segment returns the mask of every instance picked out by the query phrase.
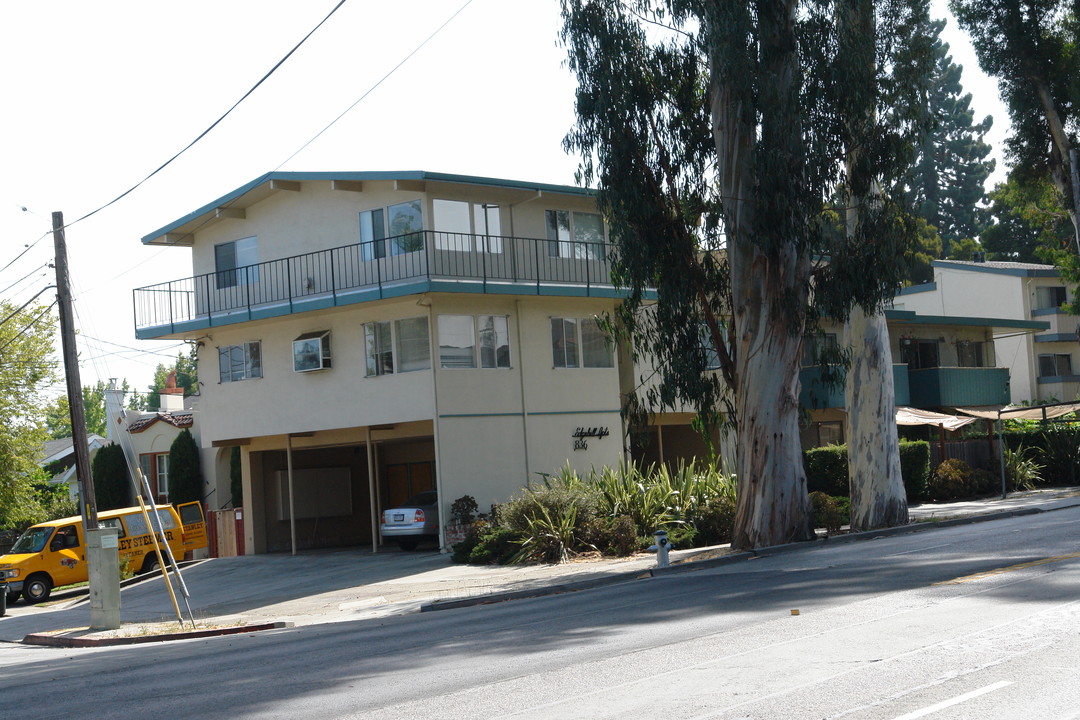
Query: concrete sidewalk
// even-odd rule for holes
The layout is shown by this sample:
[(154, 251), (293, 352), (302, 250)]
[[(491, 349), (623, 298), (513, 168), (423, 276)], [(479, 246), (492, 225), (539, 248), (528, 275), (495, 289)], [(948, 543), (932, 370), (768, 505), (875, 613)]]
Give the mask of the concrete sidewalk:
[[(359, 549), (308, 552), (295, 556), (278, 554), (215, 559), (195, 563), (182, 571), (197, 629), (218, 634), (277, 626), (325, 623), (451, 608), (577, 590), (741, 561), (747, 558), (815, 547), (815, 543), (800, 543), (750, 552), (733, 552), (727, 546), (672, 551), (672, 568), (656, 569), (655, 555), (545, 565), (507, 566), (468, 566), (451, 564), (448, 554), (408, 553), (387, 549), (376, 553)], [(176, 614), (160, 576), (123, 588), (120, 631), (88, 632), (89, 606), (83, 597), (30, 608), (20, 603), (8, 617), (0, 618), (0, 641), (21, 642), (28, 636), (37, 636), (41, 642), (71, 646), (153, 641), (179, 638)], [(1004, 499), (912, 506), (912, 525), (869, 533), (836, 535), (829, 543), (857, 541), (869, 537), (926, 531), (956, 523), (989, 520), (1080, 505), (1080, 487), (1016, 493)]]

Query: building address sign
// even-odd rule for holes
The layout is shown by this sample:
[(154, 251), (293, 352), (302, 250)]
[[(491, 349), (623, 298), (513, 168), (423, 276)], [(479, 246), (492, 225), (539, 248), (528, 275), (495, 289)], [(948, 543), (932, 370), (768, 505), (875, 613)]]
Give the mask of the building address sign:
[(574, 440), (574, 450), (588, 450), (588, 438), (594, 438), (601, 439), (610, 435), (608, 427), (579, 427), (570, 435)]

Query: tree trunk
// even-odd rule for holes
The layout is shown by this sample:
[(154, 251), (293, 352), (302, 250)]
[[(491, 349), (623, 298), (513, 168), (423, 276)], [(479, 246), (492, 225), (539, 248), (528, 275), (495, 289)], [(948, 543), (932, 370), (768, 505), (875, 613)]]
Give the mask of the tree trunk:
[(759, 261), (752, 266), (759, 272), (751, 282), (757, 291), (743, 295), (744, 301), (736, 308), (735, 323), (739, 338), (737, 361), (739, 383), (735, 394), (738, 419), (737, 502), (732, 548), (754, 548), (813, 539), (812, 514), (807, 491), (798, 423), (798, 404), (801, 337), (792, 333), (787, 321), (770, 312), (775, 302), (775, 278), (759, 254)]
[(908, 509), (901, 471), (895, 412), (895, 395), (892, 374), (892, 358), (885, 316), (879, 312), (869, 315), (859, 307), (854, 307), (846, 328), (846, 344), (854, 349), (846, 380), (845, 403), (848, 413), (845, 434), (848, 449), (850, 493), (850, 524), (853, 531), (901, 525), (908, 523)]
[[(740, 549), (768, 546), (814, 538), (798, 425), (798, 393), (805, 283), (809, 273), (809, 258), (796, 249), (797, 224), (773, 208), (767, 222), (759, 215), (758, 200), (785, 197), (803, 178), (804, 147), (796, 82), (799, 66), (793, 29), (798, 6), (795, 0), (758, 4), (761, 45), (754, 53), (742, 45), (747, 39), (733, 36), (725, 38), (731, 56), (712, 55), (711, 107), (730, 263), (736, 373), (735, 398), (737, 421), (737, 504), (732, 546)], [(759, 93), (745, 75), (752, 69), (731, 60), (759, 54), (763, 61), (757, 71), (767, 80)], [(758, 177), (760, 153), (769, 155), (765, 164), (785, 168), (785, 172)], [(729, 27), (714, 27), (712, 33), (728, 32)], [(796, 317), (780, 308), (795, 308)], [(754, 107), (764, 108), (760, 121)]]

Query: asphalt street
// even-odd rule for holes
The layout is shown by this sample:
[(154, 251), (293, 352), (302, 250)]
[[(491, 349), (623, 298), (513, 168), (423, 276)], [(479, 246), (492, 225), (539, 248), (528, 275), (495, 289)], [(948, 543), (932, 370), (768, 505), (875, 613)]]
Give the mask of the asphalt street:
[(526, 600), (421, 614), (391, 615), (218, 638), (116, 648), (67, 650), (7, 644), (0, 653), (0, 684), (6, 705), (42, 717), (147, 717), (166, 710), (200, 718), (367, 718), (621, 718), (657, 715), (675, 718), (1078, 718), (1080, 696), (1080, 507), (921, 533), (828, 544), (723, 566)]

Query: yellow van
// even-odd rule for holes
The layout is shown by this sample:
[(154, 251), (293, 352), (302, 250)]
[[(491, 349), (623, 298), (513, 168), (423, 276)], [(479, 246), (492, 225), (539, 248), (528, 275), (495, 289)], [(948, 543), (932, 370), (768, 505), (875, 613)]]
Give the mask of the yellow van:
[[(6, 582), (8, 587), (8, 602), (14, 602), (20, 593), (29, 605), (46, 600), (54, 587), (87, 581), (88, 575), (82, 517), (76, 516), (34, 525), (21, 535), (8, 554), (0, 556), (0, 582)], [(160, 565), (146, 520), (139, 507), (130, 507), (98, 513), (99, 526), (118, 528), (119, 563), (140, 572), (155, 570)], [(207, 533), (201, 503), (193, 502), (177, 506), (161, 505), (156, 507), (167, 542), (177, 560), (183, 559), (186, 552), (207, 547)]]

